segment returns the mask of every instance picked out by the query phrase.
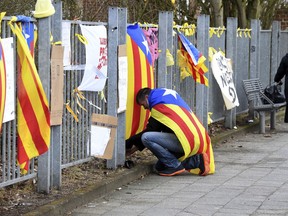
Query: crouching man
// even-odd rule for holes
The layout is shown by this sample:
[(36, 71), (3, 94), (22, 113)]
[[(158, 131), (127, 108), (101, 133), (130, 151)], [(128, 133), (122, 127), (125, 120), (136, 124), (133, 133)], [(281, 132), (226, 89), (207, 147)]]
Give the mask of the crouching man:
[(215, 172), (214, 157), (210, 138), (207, 132), (201, 123), (189, 107), (176, 91), (170, 89), (160, 88), (156, 89), (144, 88), (139, 90), (136, 96), (136, 100), (137, 104), (142, 106), (146, 109), (150, 109), (150, 115), (145, 130), (133, 136), (126, 140), (126, 157), (138, 150), (143, 150), (146, 146), (158, 159), (155, 168), (160, 176), (173, 176), (182, 173), (186, 171), (204, 176)]

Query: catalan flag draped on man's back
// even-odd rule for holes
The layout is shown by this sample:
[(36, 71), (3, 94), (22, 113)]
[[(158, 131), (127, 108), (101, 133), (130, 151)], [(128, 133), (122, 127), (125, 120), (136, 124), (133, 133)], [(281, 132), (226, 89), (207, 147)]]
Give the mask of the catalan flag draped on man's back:
[(138, 24), (127, 26), (127, 49), (128, 71), (128, 88), (127, 93), (126, 126), (126, 139), (139, 132), (145, 129), (147, 121), (149, 116), (149, 112), (137, 105), (135, 100), (137, 92), (142, 88), (147, 87), (154, 88), (154, 78), (152, 64), (152, 59), (148, 44), (144, 34)]
[(181, 32), (178, 32), (178, 40), (180, 52), (179, 61), (185, 62), (184, 66), (183, 64), (181, 65), (185, 67), (185, 71), (186, 71), (192, 76), (195, 81), (205, 85), (208, 86), (208, 80), (204, 75), (208, 70), (204, 63), (206, 59), (197, 49)]
[[(17, 139), (18, 155), (17, 153), (18, 159), (22, 173), (26, 173), (29, 167), (29, 160), (42, 154), (48, 150), (50, 143), (50, 117), (48, 101), (38, 74), (37, 71), (33, 56), (34, 50), (34, 24), (31, 22), (29, 17), (20, 16), (18, 17), (13, 17), (10, 23), (9, 22), (12, 31), (17, 37), (18, 76), (17, 81), (18, 90), (17, 93), (17, 103), (18, 135)], [(11, 22), (18, 21), (15, 25)]]
[[(210, 164), (210, 174), (215, 172), (214, 156), (210, 138), (206, 130), (196, 116), (185, 102), (176, 91), (169, 89), (162, 88), (160, 89), (153, 89), (149, 95), (148, 99), (149, 103), (149, 108), (151, 111), (151, 116), (163, 124), (172, 129), (175, 134), (179, 140), (184, 150), (184, 156), (178, 160), (182, 161), (191, 156), (197, 154), (206, 153), (208, 156)], [(199, 168), (189, 171), (192, 173), (199, 174)]]

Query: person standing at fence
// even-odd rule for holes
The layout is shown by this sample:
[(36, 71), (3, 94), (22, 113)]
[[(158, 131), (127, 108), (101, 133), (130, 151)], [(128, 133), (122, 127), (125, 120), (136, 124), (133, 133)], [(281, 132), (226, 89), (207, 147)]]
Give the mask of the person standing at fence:
[(136, 100), (137, 104), (142, 106), (146, 109), (150, 110), (150, 115), (146, 129), (126, 140), (126, 156), (129, 156), (138, 150), (142, 151), (146, 146), (158, 159), (158, 160), (154, 167), (160, 176), (173, 176), (181, 173), (186, 170), (192, 173), (201, 175), (203, 176), (214, 173), (215, 169), (213, 152), (209, 136), (205, 129), (192, 111), (176, 91), (170, 89), (160, 88), (153, 89), (147, 88), (141, 88), (136, 95)]
[(286, 100), (286, 107), (284, 121), (286, 123), (288, 123), (288, 53), (284, 56), (283, 56), (280, 63), (274, 78), (274, 81), (277, 83), (282, 84), (282, 79), (285, 75), (284, 88), (284, 93)]

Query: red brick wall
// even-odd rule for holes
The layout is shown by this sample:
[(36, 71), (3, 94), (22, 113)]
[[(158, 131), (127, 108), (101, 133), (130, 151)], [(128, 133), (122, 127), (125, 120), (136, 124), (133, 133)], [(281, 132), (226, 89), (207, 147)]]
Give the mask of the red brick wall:
[(288, 8), (284, 8), (277, 10), (275, 16), (274, 15), (274, 20), (281, 21), (281, 29), (284, 30), (288, 30)]

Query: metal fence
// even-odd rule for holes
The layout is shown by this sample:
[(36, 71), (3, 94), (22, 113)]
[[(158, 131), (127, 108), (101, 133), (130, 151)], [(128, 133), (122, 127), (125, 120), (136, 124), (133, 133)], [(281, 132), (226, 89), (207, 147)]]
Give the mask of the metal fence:
[[(178, 44), (173, 31), (177, 30), (173, 27), (173, 12), (159, 12), (159, 47), (160, 51), (156, 66), (156, 72), (157, 86), (172, 88), (178, 91), (188, 103), (201, 121), (207, 128), (207, 112), (213, 112), (212, 119), (216, 121), (225, 120), (225, 126), (232, 128), (236, 124), (235, 119), (237, 114), (247, 112), (248, 106), (242, 86), (242, 80), (252, 77), (259, 77), (265, 86), (271, 82), (281, 58), (288, 50), (288, 31), (280, 31), (279, 22), (273, 22), (272, 31), (261, 31), (259, 20), (252, 20), (252, 26), (251, 37), (243, 35), (245, 30), (237, 30), (237, 19), (229, 17), (227, 26), (221, 35), (215, 35), (209, 36), (210, 25), (208, 16), (204, 15), (199, 17), (197, 23), (197, 41), (195, 35), (189, 37), (207, 59), (205, 63), (209, 68), (207, 75), (210, 83), (209, 88), (195, 83), (193, 79), (189, 77), (180, 82), (179, 69), (177, 65), (166, 67), (166, 49), (174, 56), (174, 62), (177, 62), (176, 55)], [(108, 36), (108, 81), (104, 93), (107, 103), (103, 100), (97, 92), (85, 92), (86, 101), (83, 101), (83, 105), (87, 110), (87, 112), (81, 109), (74, 103), (73, 90), (80, 84), (84, 70), (79, 70), (72, 67), (64, 69), (64, 103), (70, 103), (73, 110), (78, 110), (79, 122), (76, 121), (63, 105), (63, 122), (61, 126), (52, 126), (51, 146), (48, 152), (32, 161), (29, 173), (22, 176), (16, 162), (16, 153), (17, 119), (4, 123), (0, 139), (1, 147), (1, 153), (0, 164), (1, 168), (0, 179), (0, 188), (28, 179), (38, 177), (38, 190), (48, 192), (52, 186), (57, 188), (61, 187), (61, 169), (90, 160), (90, 147), (91, 143), (89, 133), (92, 113), (107, 114), (118, 117), (118, 126), (113, 159), (107, 161), (107, 167), (114, 168), (124, 163), (125, 157), (125, 113), (117, 113), (117, 46), (126, 43), (127, 9), (123, 8), (109, 8), (109, 19), (106, 25)], [(234, 79), (240, 106), (230, 111), (226, 110), (220, 89), (212, 74), (208, 58), (208, 51), (209, 47), (224, 51), (228, 57), (233, 60)], [(55, 3), (56, 13), (52, 18), (37, 20), (39, 31), (39, 41), (38, 46), (42, 49), (37, 53), (39, 73), (49, 99), (50, 80), (46, 70), (40, 69), (49, 67), (50, 50), (51, 44), (44, 39), (49, 38), (51, 31), (55, 41), (61, 41), (61, 31), (62, 13), (61, 3)], [(64, 21), (71, 23), (71, 57), (74, 65), (85, 65), (85, 46), (75, 37), (75, 33), (81, 34), (79, 24), (92, 25), (99, 25), (104, 23), (72, 21)], [(13, 36), (6, 24), (10, 17), (6, 17), (2, 22), (1, 38)], [(97, 109), (91, 104), (101, 107), (101, 111)]]

